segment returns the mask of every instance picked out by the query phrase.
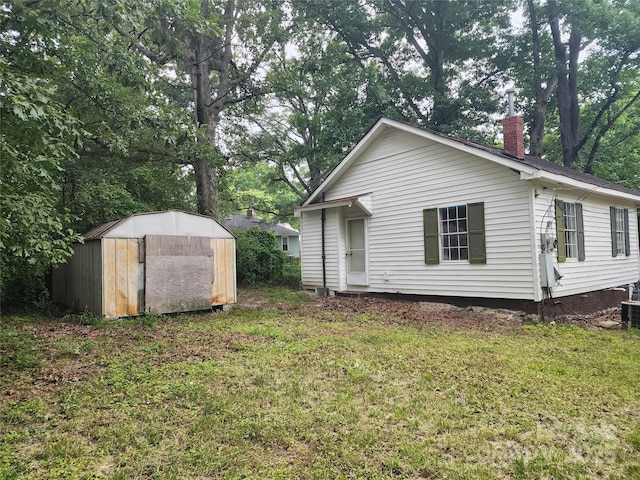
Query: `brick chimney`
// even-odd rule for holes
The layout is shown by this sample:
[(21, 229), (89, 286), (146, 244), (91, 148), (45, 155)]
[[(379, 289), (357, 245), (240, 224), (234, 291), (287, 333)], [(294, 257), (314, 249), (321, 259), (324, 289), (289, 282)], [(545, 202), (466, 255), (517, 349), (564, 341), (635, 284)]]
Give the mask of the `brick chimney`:
[(514, 115), (513, 98), (514, 89), (512, 89), (507, 91), (509, 98), (509, 116), (502, 121), (504, 150), (509, 153), (519, 158), (524, 158), (524, 123), (522, 117)]

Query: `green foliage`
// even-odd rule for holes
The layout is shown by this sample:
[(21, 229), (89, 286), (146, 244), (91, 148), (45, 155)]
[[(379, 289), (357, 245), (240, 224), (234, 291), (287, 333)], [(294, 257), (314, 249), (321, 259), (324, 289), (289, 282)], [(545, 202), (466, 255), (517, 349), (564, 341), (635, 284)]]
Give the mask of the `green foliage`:
[(238, 230), (233, 233), (237, 236), (236, 247), (236, 257), (237, 279), (239, 284), (253, 286), (259, 285), (278, 284), (283, 280), (283, 267), (285, 263), (285, 255), (280, 249), (274, 232), (268, 231), (255, 227), (247, 231)]
[(301, 287), (301, 262), (297, 259), (292, 258), (286, 260), (283, 267), (282, 278), (282, 284), (291, 288), (297, 289)]
[(278, 167), (262, 162), (248, 162), (231, 171), (225, 181), (226, 187), (221, 199), (221, 209), (225, 216), (240, 212), (244, 212), (251, 207), (267, 221), (286, 222), (294, 224), (297, 220), (293, 215), (294, 208), (300, 204), (300, 198), (288, 188), (286, 184), (277, 180), (279, 174)]
[[(515, 39), (517, 57), (510, 66), (518, 91), (520, 106), (529, 127), (545, 134), (535, 141), (537, 149), (549, 159), (586, 172), (602, 175), (607, 179), (626, 182), (628, 187), (634, 185), (633, 175), (620, 168), (621, 163), (632, 163), (634, 172), (638, 170), (637, 155), (621, 140), (625, 132), (632, 132), (631, 144), (639, 129), (638, 115), (633, 113), (640, 98), (638, 82), (638, 54), (640, 50), (640, 11), (637, 2), (562, 0), (535, 2), (527, 1), (529, 16), (536, 15), (534, 22), (527, 20), (524, 32)], [(532, 24), (537, 31), (537, 44), (532, 33)]]
[[(56, 207), (60, 185), (60, 173), (62, 160), (75, 156), (71, 143), (80, 136), (81, 132), (75, 119), (65, 113), (63, 106), (55, 102), (55, 89), (45, 80), (13, 72), (6, 60), (0, 58), (0, 117), (2, 137), (0, 156), (0, 274), (0, 298), (3, 302), (9, 300), (9, 294), (13, 295), (9, 285), (20, 288), (32, 283), (50, 267), (64, 262), (72, 253), (71, 243), (80, 239), (69, 227), (72, 217), (66, 212), (59, 212)], [(22, 291), (25, 296), (30, 291)]]
[(294, 202), (301, 203), (323, 180), (381, 115), (399, 117), (395, 102), (383, 85), (375, 65), (365, 66), (355, 59), (345, 44), (319, 26), (301, 22), (295, 30), (295, 40), (299, 55), (294, 57), (283, 55), (273, 61), (267, 79), (273, 91), (272, 108), (266, 108), (262, 114), (251, 116), (252, 123), (257, 127), (250, 129), (246, 137), (241, 138), (235, 148), (243, 160), (242, 169), (252, 169), (251, 163), (267, 164), (270, 171), (269, 193), (284, 188), (293, 194), (284, 205), (290, 212)]
[(64, 203), (77, 218), (74, 227), (83, 233), (100, 224), (137, 213), (170, 209), (177, 209), (187, 211), (195, 211), (195, 196), (193, 192), (193, 176), (173, 163), (162, 161), (157, 162), (118, 157), (105, 157), (97, 166), (95, 159), (85, 156), (68, 169), (65, 178)]

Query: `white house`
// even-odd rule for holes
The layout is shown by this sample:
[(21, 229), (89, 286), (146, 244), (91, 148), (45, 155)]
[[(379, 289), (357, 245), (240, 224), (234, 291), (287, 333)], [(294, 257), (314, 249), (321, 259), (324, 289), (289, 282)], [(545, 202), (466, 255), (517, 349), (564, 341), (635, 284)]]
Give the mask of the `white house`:
[(629, 298), (631, 285), (640, 280), (637, 208), (640, 204), (640, 192), (535, 157), (525, 156), (521, 117), (511, 117), (504, 120), (506, 150), (487, 147), (382, 117), (295, 213), (301, 217), (301, 254), (303, 286), (326, 293), (357, 292), (412, 295), (461, 303), (493, 304), (530, 311), (562, 313), (591, 311), (606, 308)]
[(262, 220), (255, 216), (252, 208), (248, 208), (246, 214), (236, 215), (232, 215), (225, 218), (225, 227), (231, 231), (240, 230), (249, 230), (255, 226), (261, 229), (274, 232), (280, 249), (289, 257), (299, 258), (299, 240), (300, 232), (287, 223), (270, 223)]

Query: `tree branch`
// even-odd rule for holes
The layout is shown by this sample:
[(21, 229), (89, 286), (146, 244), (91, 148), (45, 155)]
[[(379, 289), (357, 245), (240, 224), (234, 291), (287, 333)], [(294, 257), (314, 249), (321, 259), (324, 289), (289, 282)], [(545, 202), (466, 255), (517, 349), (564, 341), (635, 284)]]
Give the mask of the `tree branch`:
[(121, 35), (129, 40), (131, 46), (135, 49), (140, 53), (145, 56), (158, 65), (162, 66), (166, 64), (171, 58), (170, 56), (163, 54), (157, 54), (148, 48), (142, 43), (131, 36), (129, 32), (127, 32), (118, 25), (114, 23), (113, 26), (116, 31)]

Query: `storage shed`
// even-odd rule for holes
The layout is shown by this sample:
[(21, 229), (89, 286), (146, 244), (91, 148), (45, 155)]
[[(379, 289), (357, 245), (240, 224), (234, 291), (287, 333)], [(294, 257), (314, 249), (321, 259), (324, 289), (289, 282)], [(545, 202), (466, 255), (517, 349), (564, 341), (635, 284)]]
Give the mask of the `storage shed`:
[(97, 227), (84, 235), (85, 244), (74, 244), (74, 253), (68, 262), (53, 272), (52, 296), (54, 301), (78, 311), (85, 311), (110, 318), (139, 315), (149, 311), (164, 313), (204, 310), (236, 303), (235, 237), (225, 228), (211, 217), (172, 210), (134, 215)]

